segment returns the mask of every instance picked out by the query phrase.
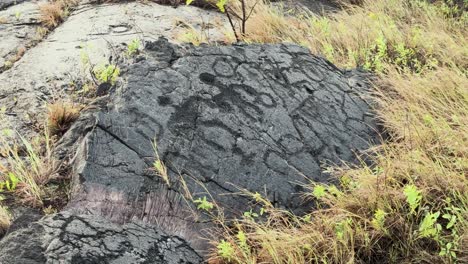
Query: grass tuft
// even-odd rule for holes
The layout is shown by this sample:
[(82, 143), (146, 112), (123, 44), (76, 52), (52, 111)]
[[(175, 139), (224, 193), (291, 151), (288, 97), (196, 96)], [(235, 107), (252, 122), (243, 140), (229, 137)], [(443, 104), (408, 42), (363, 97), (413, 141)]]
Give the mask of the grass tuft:
[(43, 26), (49, 29), (52, 29), (60, 25), (69, 14), (70, 10), (78, 4), (79, 0), (52, 0), (47, 3), (40, 5), (40, 20)]
[(59, 178), (58, 174), (59, 166), (57, 161), (52, 154), (53, 147), (53, 143), (49, 136), (47, 130), (43, 136), (39, 136), (31, 140), (27, 140), (26, 138), (9, 130), (4, 130), (0, 136), (0, 155), (3, 159), (4, 163), (0, 164), (0, 193), (13, 194), (21, 203), (40, 208), (54, 200), (56, 188), (48, 184)]
[(60, 137), (69, 129), (72, 124), (79, 116), (80, 110), (80, 106), (71, 103), (60, 101), (48, 105), (47, 108), (48, 110), (47, 121), (48, 130), (51, 136), (56, 136)]
[(47, 3), (40, 6), (40, 14), (41, 12), (40, 20), (43, 25), (48, 28), (54, 28), (58, 26), (59, 24), (63, 22), (65, 15), (62, 4), (61, 2), (50, 2), (52, 3)]

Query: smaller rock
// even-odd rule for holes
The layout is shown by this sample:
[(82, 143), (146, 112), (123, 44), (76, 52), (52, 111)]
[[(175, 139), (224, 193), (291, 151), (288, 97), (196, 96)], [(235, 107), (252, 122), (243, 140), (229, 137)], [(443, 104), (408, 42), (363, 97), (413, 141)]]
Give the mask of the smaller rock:
[(155, 264), (164, 263), (170, 264), (193, 263), (202, 263), (202, 258), (181, 238), (174, 236), (169, 236), (162, 231), (150, 226), (140, 223), (130, 223), (123, 225), (117, 225), (96, 216), (82, 215), (77, 215), (66, 212), (48, 216), (30, 225), (24, 225), (7, 235), (0, 243), (0, 264), (10, 264), (75, 263), (116, 263)]

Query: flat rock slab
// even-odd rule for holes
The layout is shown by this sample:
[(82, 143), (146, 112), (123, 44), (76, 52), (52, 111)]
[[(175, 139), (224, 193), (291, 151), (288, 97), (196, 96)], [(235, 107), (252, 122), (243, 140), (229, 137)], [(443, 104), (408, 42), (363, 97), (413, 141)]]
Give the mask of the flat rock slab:
[[(85, 112), (63, 138), (59, 150), (69, 151), (73, 156), (73, 192), (70, 203), (62, 212), (44, 218), (29, 225), (19, 224), (0, 241), (0, 263), (201, 263), (208, 249), (207, 238), (214, 238), (214, 224), (196, 209), (188, 194), (194, 199), (206, 197), (220, 206), (228, 216), (238, 216), (254, 207), (247, 198), (237, 195), (240, 188), (259, 193), (271, 200), (277, 206), (300, 212), (310, 208), (299, 197), (303, 184), (311, 180), (328, 181), (330, 177), (322, 171), (321, 164), (355, 160), (354, 153), (366, 149), (377, 137), (375, 124), (365, 99), (367, 85), (357, 72), (343, 72), (324, 59), (312, 55), (304, 48), (290, 44), (181, 47), (171, 44), (164, 38), (146, 45), (144, 53), (133, 62), (122, 65), (122, 83), (111, 95), (102, 98), (103, 108)], [(152, 140), (157, 140), (159, 157), (168, 167), (169, 185), (151, 169), (155, 156)]]
[(101, 264), (105, 263), (112, 264), (124, 264), (133, 263), (137, 264), (162, 263), (166, 264), (202, 263), (202, 258), (187, 245), (182, 239), (169, 236), (162, 231), (141, 223), (134, 223), (123, 225), (112, 224), (105, 220), (95, 216), (85, 215), (74, 215), (66, 213), (62, 213), (46, 217), (39, 221), (10, 233), (0, 242), (0, 264), (45, 264), (74, 263)]
[[(44, 103), (52, 98), (63, 97), (64, 91), (70, 91), (70, 83), (89, 77), (89, 72), (85, 71), (82, 59), (83, 54), (88, 55), (92, 63), (97, 65), (107, 63), (115, 50), (122, 43), (128, 43), (137, 38), (143, 43), (164, 36), (174, 42), (190, 28), (208, 35), (212, 41), (219, 41), (224, 38), (224, 27), (227, 22), (223, 14), (191, 6), (181, 6), (177, 8), (150, 3), (132, 2), (128, 3), (93, 5), (79, 5), (63, 24), (58, 27), (34, 47), (28, 50), (21, 60), (15, 63), (13, 67), (0, 74), (0, 107), (5, 107), (9, 123), (23, 134), (29, 133), (28, 126), (35, 122), (35, 115), (44, 112)], [(6, 24), (0, 24), (0, 64), (6, 62), (11, 56), (15, 56), (17, 52), (28, 39), (36, 33), (37, 23), (39, 14), (38, 9), (43, 2), (27, 2), (10, 7), (0, 13), (0, 17), (4, 16), (8, 19)], [(26, 38), (22, 39), (23, 29), (27, 34)], [(19, 12), (19, 20), (14, 16)], [(0, 124), (1, 129), (4, 124)]]
[[(178, 49), (163, 39), (147, 45), (146, 57), (126, 68), (126, 84), (114, 94), (107, 108), (96, 115), (91, 129), (76, 160), (76, 190), (68, 208), (76, 212), (103, 215), (114, 221), (125, 222), (137, 219), (156, 225), (170, 234), (185, 238), (197, 249), (203, 248), (200, 238), (206, 225), (198, 223), (192, 216), (190, 203), (184, 199), (187, 190), (196, 198), (208, 197), (226, 210), (227, 215), (238, 215), (251, 209), (248, 199), (235, 195), (241, 188), (262, 194), (278, 206), (299, 212), (308, 207), (300, 197), (302, 185), (310, 180), (328, 182), (329, 176), (322, 172), (321, 165), (355, 160), (355, 153), (368, 148), (370, 142), (376, 139), (376, 127), (367, 103), (363, 100), (365, 84), (356, 76), (346, 74), (322, 58), (311, 55), (306, 49), (293, 45), (243, 45)], [(151, 169), (155, 154), (152, 143), (156, 138), (160, 159), (169, 167), (170, 187)], [(81, 133), (72, 129), (71, 134)], [(179, 184), (182, 177), (186, 184)]]
[(0, 0), (0, 10), (5, 9), (8, 7), (19, 4), (26, 1), (27, 0)]
[[(16, 59), (19, 54), (24, 52), (28, 46), (31, 46), (34, 42), (38, 40), (38, 35), (37, 31), (40, 26), (39, 16), (40, 18), (39, 6), (47, 2), (43, 1), (28, 2), (20, 1), (16, 2), (17, 4), (8, 1), (4, 2), (0, 1), (0, 73), (9, 68)], [(4, 10), (1, 9), (8, 7), (10, 7)]]

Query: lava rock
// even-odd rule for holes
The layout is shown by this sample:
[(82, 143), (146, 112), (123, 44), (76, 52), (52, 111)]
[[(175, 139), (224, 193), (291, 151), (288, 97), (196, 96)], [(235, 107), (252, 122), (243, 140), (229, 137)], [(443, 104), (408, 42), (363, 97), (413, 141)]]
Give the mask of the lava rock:
[[(147, 44), (143, 55), (147, 57), (122, 66), (122, 80), (117, 87), (98, 99), (97, 107), (89, 107), (62, 138), (57, 151), (60, 157), (72, 156), (72, 191), (71, 200), (63, 212), (45, 218), (31, 225), (18, 227), (0, 242), (0, 263), (199, 263), (208, 252), (207, 237), (214, 238), (213, 223), (197, 209), (192, 200), (203, 199), (217, 203), (227, 217), (239, 216), (255, 207), (254, 201), (237, 193), (246, 190), (261, 194), (277, 206), (299, 213), (311, 210), (312, 206), (301, 199), (302, 186), (312, 180), (324, 182), (330, 181), (330, 176), (322, 170), (324, 165), (356, 161), (355, 155), (377, 141), (377, 126), (365, 97), (369, 92), (369, 86), (360, 71), (342, 71), (324, 59), (310, 54), (308, 50), (292, 44), (213, 46), (176, 46), (163, 39)], [(160, 177), (153, 167), (156, 156), (168, 167), (167, 179)], [(157, 155), (153, 142), (157, 142)]]
[(85, 215), (75, 215), (68, 213), (61, 213), (49, 216), (39, 221), (10, 233), (0, 242), (0, 264), (14, 264), (71, 263), (75, 264), (82, 263), (92, 264), (143, 263), (147, 264), (152, 263), (156, 264), (163, 263), (171, 264), (190, 263), (202, 263), (201, 257), (188, 246), (185, 241), (179, 238), (169, 236), (153, 227), (137, 223), (122, 225), (117, 225), (95, 216)]
[[(299, 213), (311, 208), (301, 197), (302, 185), (312, 181), (329, 182), (329, 175), (323, 172), (323, 164), (338, 164), (343, 161), (356, 161), (355, 153), (367, 149), (370, 143), (377, 140), (377, 128), (365, 98), (368, 87), (364, 79), (356, 76), (357, 72), (344, 72), (322, 58), (312, 55), (304, 48), (290, 44), (187, 47), (177, 47), (162, 39), (146, 45), (146, 58), (126, 67), (125, 84), (110, 99), (111, 103), (102, 111), (94, 115), (95, 123), (76, 159), (75, 168), (77, 188), (69, 206), (79, 213), (91, 212), (122, 223), (137, 219), (156, 225), (170, 234), (184, 237), (197, 251), (207, 248), (200, 236), (209, 225), (193, 216), (194, 207), (186, 200), (190, 192), (195, 200), (207, 196), (223, 208), (228, 216), (240, 215), (252, 208), (247, 198), (235, 194), (242, 190), (257, 192), (268, 198), (277, 206)], [(153, 140), (157, 141), (158, 155), (168, 168), (169, 185), (151, 168), (155, 159)]]

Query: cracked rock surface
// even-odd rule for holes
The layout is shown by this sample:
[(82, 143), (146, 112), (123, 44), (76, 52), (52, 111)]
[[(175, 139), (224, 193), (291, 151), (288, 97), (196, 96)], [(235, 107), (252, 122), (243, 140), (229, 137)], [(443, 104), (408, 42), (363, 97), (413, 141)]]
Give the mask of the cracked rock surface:
[(78, 83), (84, 78), (89, 78), (89, 72), (84, 69), (82, 57), (88, 55), (93, 65), (102, 65), (109, 62), (112, 56), (116, 57), (115, 51), (122, 43), (127, 44), (138, 38), (143, 45), (144, 41), (155, 40), (162, 35), (175, 42), (191, 28), (196, 32), (205, 32), (213, 42), (224, 38), (223, 29), (227, 23), (223, 14), (213, 11), (185, 5), (176, 8), (149, 2), (130, 2), (96, 5), (83, 3), (79, 4), (66, 20), (32, 48), (27, 50), (20, 60), (14, 63), (9, 62), (16, 60), (18, 52), (23, 53), (25, 47), (36, 41), (40, 15), (39, 6), (47, 2), (43, 0), (35, 2), (24, 2), (0, 11), (0, 107), (6, 108), (7, 122), (0, 123), (0, 131), (6, 123), (23, 134), (30, 134), (30, 127), (41, 118), (36, 116), (44, 111), (44, 103), (58, 97), (66, 97), (65, 93), (73, 93), (73, 83)]
[[(74, 212), (101, 215), (113, 221), (125, 223), (136, 219), (155, 225), (172, 235), (183, 237), (197, 250), (207, 249), (201, 238), (210, 224), (193, 216), (191, 204), (183, 197), (188, 190), (195, 199), (207, 196), (223, 207), (228, 215), (239, 215), (251, 208), (247, 199), (235, 194), (241, 189), (257, 192), (267, 197), (277, 206), (299, 212), (308, 207), (299, 196), (307, 180), (328, 181), (330, 176), (322, 172), (322, 165), (354, 160), (355, 152), (366, 149), (376, 137), (376, 127), (369, 112), (369, 106), (362, 98), (365, 94), (365, 84), (358, 75), (343, 72), (325, 60), (309, 54), (306, 49), (293, 45), (245, 45), (178, 48), (161, 39), (147, 45), (146, 56), (126, 68), (126, 84), (113, 95), (107, 107), (88, 120), (88, 133), (75, 161), (75, 191), (68, 209)], [(157, 140), (159, 156), (168, 168), (170, 187), (151, 168), (155, 155), (151, 142)], [(70, 134), (80, 134), (79, 129), (71, 129)], [(179, 183), (182, 177), (186, 184)]]
[(8, 69), (25, 51), (27, 47), (31, 46), (34, 42), (38, 40), (38, 35), (37, 31), (40, 25), (39, 18), (40, 17), (39, 6), (45, 3), (45, 1), (20, 1), (0, 0), (0, 73)]
[(180, 238), (169, 236), (162, 231), (150, 226), (140, 223), (131, 223), (123, 225), (112, 224), (107, 221), (96, 216), (84, 215), (74, 215), (67, 213), (62, 213), (52, 216), (48, 216), (29, 226), (10, 233), (0, 243), (0, 263), (42, 264), (75, 263), (99, 264), (158, 263), (178, 264), (185, 263), (202, 263), (201, 257), (196, 253)]
[[(22, 1), (0, 0), (0, 107), (7, 117), (0, 127), (11, 126), (22, 134), (29, 134), (45, 104), (55, 97), (67, 97), (74, 92), (69, 84), (86, 77), (80, 59), (85, 51), (96, 65), (109, 62), (121, 43), (127, 43), (137, 38), (147, 43), (143, 55), (123, 63), (121, 80), (112, 93), (99, 99), (99, 108), (85, 112), (61, 141), (61, 154), (73, 156), (73, 193), (69, 204), (62, 212), (42, 218), (38, 212), (27, 212), (18, 217), (9, 232), (0, 242), (0, 264), (57, 263), (201, 263), (208, 247), (206, 237), (211, 235), (213, 225), (187, 197), (189, 192), (196, 199), (205, 197), (221, 206), (228, 217), (240, 215), (253, 207), (249, 200), (236, 194), (242, 188), (267, 197), (277, 206), (300, 213), (309, 208), (299, 196), (307, 180), (328, 181), (330, 176), (323, 172), (323, 165), (355, 160), (355, 154), (367, 148), (376, 138), (376, 127), (365, 99), (367, 86), (359, 71), (345, 72), (298, 46), (282, 44), (275, 45), (193, 46), (177, 46), (157, 37), (164, 36), (174, 41), (191, 27), (198, 31), (206, 30), (212, 41), (222, 40), (226, 20), (222, 14), (189, 6), (172, 7), (149, 3), (132, 2), (94, 6), (82, 1), (71, 14), (68, 19), (22, 56), (23, 49), (36, 44), (39, 25), (39, 6), (46, 1)], [(151, 168), (155, 159), (153, 140), (157, 142), (159, 156), (168, 168), (169, 185)]]
[[(303, 190), (302, 185), (310, 180), (328, 181), (330, 176), (323, 172), (323, 165), (355, 160), (355, 154), (368, 148), (376, 138), (376, 126), (366, 100), (367, 86), (359, 71), (344, 72), (323, 59), (312, 55), (304, 48), (291, 44), (214, 46), (176, 46), (162, 38), (154, 42), (148, 42), (144, 53), (131, 62), (123, 64), (121, 85), (109, 95), (101, 98), (101, 106), (85, 112), (63, 138), (59, 151), (73, 155), (73, 192), (70, 202), (63, 211), (30, 224), (17, 225), (0, 242), (0, 263), (200, 263), (208, 248), (206, 238), (213, 235), (213, 223), (196, 209), (188, 197), (188, 192), (196, 199), (206, 197), (223, 208), (228, 217), (239, 215), (253, 207), (249, 200), (236, 194), (241, 188), (267, 196), (276, 206), (299, 212), (312, 208), (299, 197)], [(169, 185), (151, 168), (155, 158), (153, 140), (157, 140), (158, 155), (168, 168)]]

